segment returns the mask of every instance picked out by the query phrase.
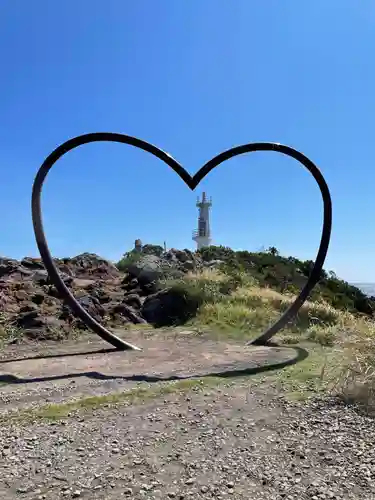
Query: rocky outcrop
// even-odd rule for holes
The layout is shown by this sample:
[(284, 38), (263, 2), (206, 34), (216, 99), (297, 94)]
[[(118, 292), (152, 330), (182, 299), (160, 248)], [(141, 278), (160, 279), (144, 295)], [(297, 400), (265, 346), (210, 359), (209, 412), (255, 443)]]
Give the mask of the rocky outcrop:
[(144, 255), (136, 262), (129, 265), (127, 271), (132, 277), (137, 278), (140, 282), (145, 283), (167, 278), (177, 278), (183, 276), (184, 273), (202, 268), (203, 264), (200, 258), (199, 258), (189, 250), (180, 251), (182, 250), (171, 249), (160, 256), (150, 255)]
[(180, 291), (178, 287), (162, 289), (161, 290), (152, 295), (147, 297), (143, 304), (141, 311), (142, 316), (147, 320), (147, 322), (157, 327), (167, 326), (171, 324), (182, 324), (195, 315), (200, 304), (199, 300), (193, 296), (188, 296)]
[[(174, 322), (179, 315), (184, 317), (184, 306), (188, 317), (195, 304), (184, 304), (183, 300), (178, 294), (163, 287), (162, 283), (164, 279), (181, 277), (185, 272), (202, 268), (202, 262), (197, 255), (187, 250), (182, 251), (171, 249), (160, 256), (150, 255), (142, 255), (138, 261), (129, 265), (125, 272), (120, 272), (114, 264), (94, 254), (85, 253), (72, 258), (56, 259), (55, 262), (65, 283), (80, 303), (95, 319), (108, 326), (119, 326), (129, 323), (139, 324), (148, 323), (158, 326)], [(82, 322), (72, 314), (71, 309), (62, 302), (45, 269), (40, 258), (25, 257), (20, 261), (0, 257), (0, 332), (3, 324), (15, 331), (20, 331), (28, 337), (38, 339), (49, 339), (64, 338), (74, 330), (87, 328)]]

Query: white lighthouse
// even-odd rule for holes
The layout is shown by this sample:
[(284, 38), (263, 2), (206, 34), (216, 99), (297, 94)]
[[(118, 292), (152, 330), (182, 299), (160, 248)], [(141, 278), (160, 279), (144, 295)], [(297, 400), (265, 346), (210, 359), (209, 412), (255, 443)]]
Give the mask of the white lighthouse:
[(212, 198), (208, 201), (206, 197), (206, 193), (204, 191), (202, 195), (202, 200), (200, 201), (198, 196), (196, 205), (199, 209), (198, 224), (198, 229), (193, 232), (193, 239), (197, 244), (197, 248), (198, 250), (204, 247), (210, 246), (211, 242), (210, 234), (209, 211), (212, 205)]

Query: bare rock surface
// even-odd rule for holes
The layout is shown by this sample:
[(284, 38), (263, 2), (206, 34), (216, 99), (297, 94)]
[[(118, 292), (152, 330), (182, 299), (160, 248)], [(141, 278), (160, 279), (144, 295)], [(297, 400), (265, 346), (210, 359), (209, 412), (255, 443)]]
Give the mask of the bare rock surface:
[[(174, 312), (174, 303), (178, 299), (166, 295), (165, 290), (159, 290), (156, 286), (156, 281), (169, 276), (177, 278), (190, 270), (197, 270), (203, 265), (200, 259), (192, 252), (171, 249), (160, 256), (148, 255), (142, 256), (139, 261), (130, 265), (126, 273), (120, 272), (114, 264), (95, 254), (85, 253), (72, 258), (54, 259), (55, 263), (64, 282), (82, 306), (98, 321), (105, 325), (121, 327), (126, 324), (144, 324), (155, 318), (164, 325), (167, 316)], [(72, 330), (86, 331), (86, 327), (61, 300), (47, 273), (40, 258), (26, 257), (20, 261), (0, 256), (0, 331), (6, 319), (7, 328), (22, 331), (22, 338), (42, 340), (60, 340), (68, 337)], [(19, 342), (20, 338), (15, 335), (14, 342)], [(149, 296), (154, 300), (146, 302)]]

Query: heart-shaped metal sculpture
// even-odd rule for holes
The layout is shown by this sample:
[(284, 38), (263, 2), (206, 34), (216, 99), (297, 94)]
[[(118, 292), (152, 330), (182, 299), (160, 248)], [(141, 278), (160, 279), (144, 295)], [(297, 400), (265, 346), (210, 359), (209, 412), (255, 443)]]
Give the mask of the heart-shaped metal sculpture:
[(234, 147), (221, 153), (206, 163), (193, 177), (173, 158), (167, 153), (145, 141), (134, 137), (116, 133), (99, 132), (82, 135), (69, 140), (55, 149), (45, 160), (38, 172), (34, 181), (32, 193), (32, 214), (34, 230), (37, 244), (43, 261), (53, 283), (63, 298), (77, 316), (90, 328), (102, 338), (120, 350), (134, 349), (139, 350), (139, 348), (126, 342), (113, 334), (94, 319), (76, 300), (61, 278), (50, 253), (43, 227), (41, 207), (41, 193), (43, 184), (50, 169), (63, 155), (79, 146), (93, 142), (108, 141), (131, 145), (150, 153), (163, 161), (175, 171), (191, 190), (195, 189), (203, 178), (213, 169), (225, 161), (241, 154), (259, 151), (275, 151), (294, 158), (307, 168), (317, 182), (322, 195), (324, 207), (323, 225), (320, 245), (315, 262), (308, 281), (294, 302), (279, 320), (249, 344), (264, 345), (295, 316), (320, 278), (321, 273), (328, 249), (330, 239), (332, 223), (332, 206), (330, 193), (326, 181), (318, 168), (313, 162), (300, 152), (290, 147), (275, 143), (251, 143)]

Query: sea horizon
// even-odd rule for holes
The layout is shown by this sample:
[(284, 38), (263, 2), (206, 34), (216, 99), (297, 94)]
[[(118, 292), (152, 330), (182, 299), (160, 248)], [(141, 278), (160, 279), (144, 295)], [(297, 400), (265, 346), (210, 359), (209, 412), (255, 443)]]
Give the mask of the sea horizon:
[(375, 283), (373, 282), (352, 282), (351, 284), (356, 287), (358, 288), (364, 293), (369, 296), (375, 296)]

